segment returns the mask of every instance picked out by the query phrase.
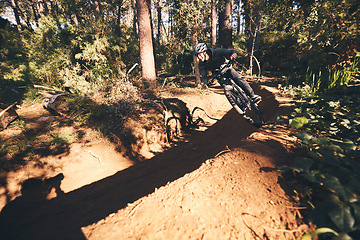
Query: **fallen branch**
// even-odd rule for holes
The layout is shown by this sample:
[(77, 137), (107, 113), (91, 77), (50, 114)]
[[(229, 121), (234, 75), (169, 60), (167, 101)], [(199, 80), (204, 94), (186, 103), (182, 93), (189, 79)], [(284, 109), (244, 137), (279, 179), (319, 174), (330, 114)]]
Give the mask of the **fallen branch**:
[(40, 88), (51, 91), (62, 93), (65, 93), (63, 91), (57, 90), (53, 88), (51, 88), (39, 85), (33, 85), (35, 89), (36, 88)]
[(91, 150), (87, 150), (83, 149), (83, 151), (90, 153), (93, 157), (98, 159), (101, 164), (104, 165), (104, 164), (99, 156), (95, 155)]
[(128, 204), (128, 206), (134, 206), (131, 211), (130, 210), (129, 216), (132, 217), (138, 207), (139, 207), (144, 203), (142, 200), (141, 202), (135, 205), (136, 204)]
[(53, 108), (52, 103), (54, 103), (54, 101), (55, 101), (57, 97), (61, 96), (68, 95), (67, 93), (59, 93), (61, 94), (51, 95), (47, 95), (44, 99), (42, 104), (44, 108), (50, 112), (51, 114), (56, 115), (61, 115), (60, 113)]
[(166, 83), (168, 78), (165, 78), (161, 87), (161, 90), (165, 85)]
[(216, 155), (215, 154), (215, 158), (222, 154), (227, 152), (231, 152), (231, 151), (227, 145), (226, 147), (227, 149), (220, 152)]
[(130, 68), (130, 69), (127, 73), (128, 76), (134, 68), (140, 64), (136, 63), (131, 67), (133, 68)]
[(215, 120), (219, 121), (220, 119), (215, 118), (208, 115), (205, 110), (199, 107), (195, 107), (192, 112), (191, 115), (192, 118), (196, 110), (202, 110), (207, 117), (213, 120)]
[(0, 117), (6, 113), (4, 112), (6, 112), (18, 103), (16, 102), (6, 108), (0, 113)]

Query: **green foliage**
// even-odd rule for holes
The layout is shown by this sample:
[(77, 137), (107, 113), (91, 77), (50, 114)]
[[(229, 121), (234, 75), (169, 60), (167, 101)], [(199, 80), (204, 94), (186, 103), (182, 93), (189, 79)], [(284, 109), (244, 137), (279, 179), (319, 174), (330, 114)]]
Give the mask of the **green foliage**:
[(70, 63), (70, 50), (67, 45), (68, 43), (63, 37), (63, 29), (59, 28), (59, 20), (51, 17), (42, 17), (39, 21), (39, 26), (32, 32), (27, 32), (25, 38), (25, 45), (28, 58), (28, 64), (30, 79), (32, 83), (50, 85), (60, 85), (61, 81), (58, 70)]
[(350, 62), (350, 66), (343, 66), (346, 64), (340, 64), (341, 68), (339, 69), (333, 68), (329, 66), (323, 71), (320, 70), (317, 74), (310, 72), (308, 72), (305, 78), (305, 82), (311, 86), (311, 90), (314, 92), (322, 90), (330, 89), (346, 85), (352, 80), (352, 75), (358, 73), (359, 59), (355, 58), (353, 62)]
[(360, 170), (360, 135), (359, 96), (351, 96), (323, 95), (321, 96), (308, 99), (300, 104), (291, 115), (291, 122), (295, 121), (302, 123), (305, 118), (308, 124), (302, 126), (296, 125), (301, 128), (301, 132), (295, 134), (307, 151), (309, 157), (300, 157), (296, 158), (294, 164), (291, 168), (308, 183), (311, 189), (310, 201), (314, 207), (313, 211), (308, 215), (309, 219), (315, 223), (318, 227), (329, 227), (339, 233), (342, 238), (335, 239), (351, 239), (350, 236), (357, 236), (360, 232), (360, 178), (358, 174)]
[(53, 140), (49, 143), (51, 148), (56, 148), (61, 147), (59, 148), (65, 147), (69, 145), (69, 141), (68, 136), (67, 136), (63, 134), (51, 134), (51, 135), (53, 138)]
[(307, 118), (303, 117), (296, 117), (290, 121), (290, 126), (293, 128), (300, 128), (307, 124), (310, 121)]
[(204, 42), (206, 38), (207, 26), (210, 26), (211, 14), (211, 9), (209, 6), (209, 2), (205, 0), (193, 1), (183, 1), (176, 0), (172, 1), (169, 1), (168, 4), (173, 4), (170, 12), (173, 17), (173, 21), (175, 21), (174, 27), (172, 30), (174, 34), (174, 38), (172, 41), (174, 48), (182, 49), (186, 49), (187, 46), (191, 45), (192, 34), (194, 34), (194, 27), (196, 28), (199, 40)]
[[(125, 74), (126, 68), (126, 64), (132, 64), (138, 60), (136, 52), (138, 49), (134, 47), (137, 43), (131, 36), (131, 31), (125, 27), (116, 27), (99, 21), (96, 25), (92, 24), (87, 24), (79, 26), (68, 25), (60, 19), (55, 19), (51, 17), (45, 17), (40, 19), (38, 28), (32, 33), (26, 34), (26, 47), (29, 58), (29, 72), (33, 83), (45, 85), (52, 85), (61, 88), (69, 88), (72, 92), (90, 97), (100, 103), (113, 105), (125, 112), (129, 109), (130, 105), (139, 100), (140, 96), (138, 91), (132, 82), (127, 79)], [(129, 58), (122, 57), (128, 54)]]
[(260, 49), (261, 47), (261, 56), (259, 56), (263, 67), (263, 71), (270, 71), (268, 70), (277, 71), (288, 72), (290, 71), (299, 70), (299, 67), (303, 67), (299, 63), (299, 59), (297, 49), (298, 48), (296, 36), (291, 33), (283, 31), (278, 31), (274, 30), (276, 31), (267, 32), (262, 35)]
[[(358, 7), (356, 1), (343, 1), (339, 0), (329, 1), (323, 0), (321, 1), (316, 1), (312, 3), (304, 4), (308, 9), (303, 19), (303, 24), (299, 28), (299, 36), (298, 41), (303, 53), (302, 57), (306, 58), (309, 66), (315, 71), (328, 65), (332, 65), (338, 61), (345, 61), (354, 56), (358, 43), (359, 30), (358, 25), (359, 17), (354, 11)], [(340, 59), (330, 55), (331, 52), (339, 53)]]
[(300, 240), (310, 240), (314, 237), (320, 235), (320, 234), (331, 233), (337, 236), (339, 235), (338, 233), (331, 229), (327, 228), (319, 228), (304, 235)]
[(346, 62), (339, 63), (337, 67), (333, 67), (329, 66), (324, 70), (317, 71), (319, 73), (314, 73), (308, 70), (308, 71), (303, 79), (304, 81), (299, 85), (293, 85), (289, 82), (294, 80), (293, 79), (287, 82), (287, 86), (281, 87), (279, 89), (282, 93), (282, 94), (297, 98), (302, 98), (306, 97), (315, 96), (318, 92), (322, 92), (336, 89), (349, 84), (352, 83), (353, 79), (359, 74), (359, 63), (360, 61), (358, 57), (356, 57)]
[[(358, 2), (353, 0), (349, 1), (335, 0), (333, 1), (323, 0), (317, 1), (266, 1), (266, 7), (261, 10), (253, 8), (253, 11), (260, 11), (262, 15), (262, 20), (260, 33), (260, 42), (258, 50), (255, 54), (261, 63), (263, 71), (270, 70), (272, 75), (276, 71), (280, 71), (284, 74), (291, 75), (295, 78), (299, 75), (305, 76), (306, 69), (313, 73), (331, 74), (335, 78), (344, 78), (341, 72), (335, 72), (334, 69), (341, 70), (338, 65), (335, 69), (333, 66), (353, 59), (359, 49), (359, 37), (360, 33), (359, 24), (360, 19), (357, 10), (359, 6)], [(250, 29), (251, 19), (246, 23), (247, 29), (246, 34)], [(332, 72), (326, 73), (328, 65)], [(246, 11), (252, 11), (247, 8), (250, 7), (246, 5)]]
[(11, 123), (11, 126), (17, 127), (23, 129), (25, 129), (26, 124), (24, 120), (20, 119), (17, 120)]
[(312, 89), (310, 85), (303, 83), (303, 84), (298, 86), (290, 85), (282, 87), (280, 84), (279, 89), (279, 90), (282, 95), (288, 96), (294, 98), (302, 99), (308, 97), (314, 96), (315, 94), (314, 90)]
[(17, 29), (13, 26), (6, 20), (0, 17), (0, 102), (11, 104), (14, 102), (19, 100), (24, 92), (18, 87), (25, 85), (28, 76), (27, 73), (27, 67), (23, 44)]

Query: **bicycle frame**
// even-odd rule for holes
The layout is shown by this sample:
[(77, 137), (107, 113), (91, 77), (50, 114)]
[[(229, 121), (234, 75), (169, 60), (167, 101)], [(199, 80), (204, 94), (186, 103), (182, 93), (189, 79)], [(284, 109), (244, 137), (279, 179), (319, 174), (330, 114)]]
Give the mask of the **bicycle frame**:
[(241, 98), (242, 106), (243, 107), (241, 107), (244, 112), (244, 114), (247, 109), (251, 110), (251, 103), (250, 105), (251, 100), (247, 95), (243, 89), (237, 84), (236, 84), (234, 80), (226, 75), (227, 71), (229, 70), (232, 65), (233, 61), (228, 61), (215, 75), (209, 82), (210, 84), (215, 78), (224, 89), (225, 90), (233, 90), (233, 88), (238, 95), (237, 97)]
[(212, 78), (208, 83), (212, 83), (216, 78), (219, 83), (224, 89), (225, 95), (230, 103), (241, 116), (251, 124), (256, 127), (261, 127), (264, 123), (261, 111), (258, 106), (256, 102), (252, 101), (251, 99), (245, 92), (227, 73), (230, 68), (231, 68), (233, 61), (228, 61)]

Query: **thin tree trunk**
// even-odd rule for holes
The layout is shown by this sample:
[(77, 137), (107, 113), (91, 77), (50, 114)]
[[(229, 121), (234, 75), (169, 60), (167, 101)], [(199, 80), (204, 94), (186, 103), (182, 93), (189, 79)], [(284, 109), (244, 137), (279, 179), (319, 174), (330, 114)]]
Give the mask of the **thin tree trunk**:
[(117, 5), (117, 14), (116, 18), (117, 16), (116, 21), (116, 26), (120, 26), (120, 22), (121, 12), (121, 7), (120, 3), (118, 4)]
[(56, 0), (55, 1), (53, 0), (49, 0), (50, 4), (50, 14), (54, 17), (57, 15), (58, 11), (58, 2), (57, 4)]
[(39, 17), (36, 10), (37, 10), (36, 7), (36, 2), (35, 4), (34, 0), (31, 0), (31, 6), (33, 13), (35, 21), (35, 23), (37, 27), (39, 26), (38, 21)]
[(79, 25), (78, 17), (76, 13), (72, 13), (74, 14), (71, 14), (71, 19), (74, 23), (75, 25)]
[(58, 28), (58, 29), (62, 29), (62, 25), (59, 20), (59, 16), (58, 11), (59, 10), (56, 0), (48, 0), (48, 1), (50, 4), (49, 15), (50, 13), (55, 20)]
[(239, 0), (238, 7), (238, 12), (237, 27), (237, 34), (239, 35), (241, 32), (241, 20), (242, 10), (241, 12), (242, 6), (242, 2), (243, 1)]
[(11, 0), (11, 6), (13, 10), (15, 18), (17, 24), (17, 28), (19, 32), (22, 32), (22, 27), (20, 18), (19, 13), (18, 6), (17, 8), (16, 0)]
[[(250, 63), (250, 73), (252, 76), (253, 72), (253, 65), (254, 67), (253, 60), (253, 56), (255, 56), (255, 54), (258, 48), (258, 43), (260, 28), (261, 30), (262, 15), (263, 14), (259, 13), (255, 20), (254, 32), (250, 34), (252, 34), (251, 52)], [(260, 69), (259, 70), (260, 72)]]
[(162, 1), (160, 0), (158, 0), (157, 7), (158, 26), (157, 27), (157, 40), (159, 46), (160, 44), (161, 35), (162, 19)]
[(98, 1), (94, 1), (93, 6), (94, 4), (95, 9), (94, 7), (95, 17), (97, 21), (102, 15), (101, 14), (100, 2)]
[(132, 0), (133, 12), (134, 10), (133, 19), (133, 30), (136, 35), (138, 31), (137, 26), (138, 18), (137, 20), (138, 14), (137, 9), (136, 4), (137, 6), (137, 0)]
[(48, 15), (48, 8), (45, 0), (37, 0), (37, 5), (38, 13), (40, 17), (40, 18)]
[[(192, 46), (194, 47), (198, 42), (198, 18), (195, 14), (194, 23), (192, 29)], [(194, 65), (195, 77), (196, 77), (195, 81), (195, 85), (198, 86), (201, 82), (199, 67), (199, 62), (198, 58), (194, 55), (193, 56)]]
[(150, 0), (137, 0), (138, 23), (139, 29), (140, 51), (140, 56), (142, 68), (142, 76), (144, 80), (149, 82), (151, 87), (155, 87), (156, 83), (156, 79), (155, 64), (153, 47), (152, 38), (152, 33), (150, 15), (149, 8), (150, 10)]
[(211, 46), (214, 48), (216, 44), (217, 36), (217, 13), (216, 0), (212, 0), (212, 7), (211, 12), (212, 16), (211, 27)]

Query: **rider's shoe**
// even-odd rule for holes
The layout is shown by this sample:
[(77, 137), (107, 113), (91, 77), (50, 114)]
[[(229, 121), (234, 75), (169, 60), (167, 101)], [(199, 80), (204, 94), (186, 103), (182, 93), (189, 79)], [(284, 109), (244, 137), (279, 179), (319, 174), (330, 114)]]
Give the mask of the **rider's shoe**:
[(254, 95), (251, 99), (253, 102), (258, 103), (262, 100), (261, 96), (257, 95)]

